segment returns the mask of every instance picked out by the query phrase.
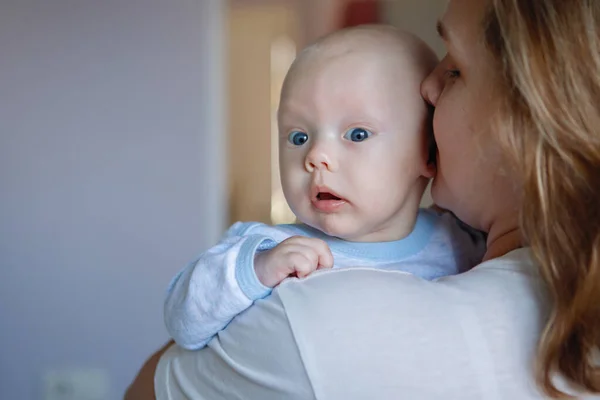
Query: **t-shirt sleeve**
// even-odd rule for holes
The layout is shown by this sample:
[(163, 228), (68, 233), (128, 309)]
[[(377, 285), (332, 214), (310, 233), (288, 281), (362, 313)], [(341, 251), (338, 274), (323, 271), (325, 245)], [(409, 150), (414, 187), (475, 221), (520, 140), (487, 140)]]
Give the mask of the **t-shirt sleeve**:
[(237, 317), (204, 348), (198, 351), (188, 351), (174, 345), (163, 355), (158, 365), (155, 376), (156, 398), (160, 400), (190, 399), (201, 400), (259, 399), (263, 400), (298, 399), (306, 400), (315, 399), (314, 393), (299, 352), (282, 303), (276, 290), (272, 295), (265, 299), (257, 301), (255, 305)]

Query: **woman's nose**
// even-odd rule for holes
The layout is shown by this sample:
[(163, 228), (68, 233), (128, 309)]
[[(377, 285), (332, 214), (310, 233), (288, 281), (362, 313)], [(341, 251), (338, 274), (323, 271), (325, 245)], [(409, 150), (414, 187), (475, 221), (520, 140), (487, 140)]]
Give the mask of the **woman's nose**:
[(436, 106), (441, 93), (443, 89), (443, 81), (442, 77), (440, 73), (440, 67), (438, 66), (424, 79), (421, 85), (421, 94), (425, 101), (435, 107)]
[(337, 164), (333, 157), (331, 153), (331, 149), (327, 149), (325, 145), (314, 145), (309, 151), (305, 159), (305, 168), (308, 172), (312, 173), (316, 170), (325, 170), (331, 172), (335, 172), (337, 169)]

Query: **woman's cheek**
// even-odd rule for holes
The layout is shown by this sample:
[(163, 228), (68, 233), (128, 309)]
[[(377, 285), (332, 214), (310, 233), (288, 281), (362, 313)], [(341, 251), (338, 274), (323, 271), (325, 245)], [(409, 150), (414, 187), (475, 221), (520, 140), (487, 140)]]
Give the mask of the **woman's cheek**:
[(445, 117), (443, 109), (439, 109), (439, 112), (436, 108), (436, 113), (433, 120), (433, 128), (434, 136), (438, 150), (438, 151), (443, 152), (447, 136), (448, 136), (447, 131), (452, 128), (452, 121)]
[(433, 123), (434, 135), (438, 149), (443, 158), (451, 157), (451, 154), (446, 154), (452, 146), (457, 146), (456, 142), (462, 139), (455, 133), (460, 133), (466, 122), (464, 113), (465, 105), (464, 99), (456, 92), (456, 88), (450, 87), (446, 87), (441, 95), (434, 113)]

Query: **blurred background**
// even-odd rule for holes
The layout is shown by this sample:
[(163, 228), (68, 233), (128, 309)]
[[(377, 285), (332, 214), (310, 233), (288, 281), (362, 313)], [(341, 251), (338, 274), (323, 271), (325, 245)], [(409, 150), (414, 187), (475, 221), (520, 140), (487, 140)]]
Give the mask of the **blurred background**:
[(172, 276), (199, 253), (214, 244), (233, 220), (253, 220), (278, 223), (291, 220), (279, 186), (274, 118), (281, 82), (297, 51), (320, 36), (343, 27), (365, 23), (388, 23), (416, 32), (442, 56), (443, 49), (435, 34), (435, 21), (444, 9), (446, 0), (12, 0), (0, 0), (0, 288), (0, 400), (119, 400), (145, 359), (168, 339), (163, 327), (162, 310), (163, 294)]

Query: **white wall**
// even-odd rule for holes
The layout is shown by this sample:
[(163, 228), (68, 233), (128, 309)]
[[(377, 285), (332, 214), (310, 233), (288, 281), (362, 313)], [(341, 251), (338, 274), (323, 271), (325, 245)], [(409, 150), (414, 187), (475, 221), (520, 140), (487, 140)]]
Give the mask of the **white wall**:
[(444, 55), (445, 49), (443, 44), (436, 31), (436, 22), (443, 14), (447, 6), (448, 0), (384, 0), (382, 3), (383, 21), (401, 28), (412, 32), (420, 37), (432, 47), (440, 58)]
[(250, 8), (255, 7), (284, 6), (289, 8), (294, 13), (296, 18), (302, 21), (297, 33), (297, 44), (299, 48), (303, 48), (318, 38), (329, 33), (338, 28), (341, 20), (341, 13), (345, 4), (351, 0), (227, 0), (232, 8), (241, 7), (245, 7)]
[(162, 300), (168, 280), (189, 260), (220, 237), (226, 218), (225, 146), (223, 117), (222, 2), (217, 0), (10, 0), (0, 2), (0, 349), (0, 399), (28, 400), (42, 398), (40, 376), (47, 369), (66, 367), (99, 367), (109, 370), (112, 388), (109, 399), (119, 399), (145, 358), (167, 339), (162, 320)]
[(343, 19), (343, 13), (345, 6), (352, 0), (301, 0), (300, 11), (303, 18), (303, 37), (306, 44), (311, 43), (319, 38), (332, 32), (340, 28), (341, 23)]

